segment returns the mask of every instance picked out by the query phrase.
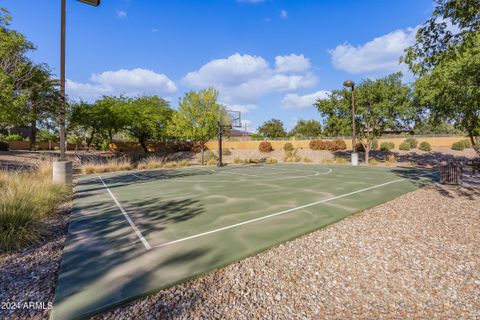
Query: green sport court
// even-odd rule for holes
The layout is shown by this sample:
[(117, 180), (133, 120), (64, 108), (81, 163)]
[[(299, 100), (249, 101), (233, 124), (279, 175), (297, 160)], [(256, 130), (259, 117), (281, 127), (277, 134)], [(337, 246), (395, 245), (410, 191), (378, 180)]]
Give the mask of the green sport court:
[(73, 210), (55, 295), (52, 319), (84, 318), (221, 267), (286, 241), (326, 226), (362, 210), (385, 202), (416, 189), (418, 185), (432, 179), (433, 173), (409, 168), (389, 168), (359, 167), (313, 164), (259, 164), (221, 167), (192, 167), (180, 169), (120, 172), (79, 177), (76, 189)]

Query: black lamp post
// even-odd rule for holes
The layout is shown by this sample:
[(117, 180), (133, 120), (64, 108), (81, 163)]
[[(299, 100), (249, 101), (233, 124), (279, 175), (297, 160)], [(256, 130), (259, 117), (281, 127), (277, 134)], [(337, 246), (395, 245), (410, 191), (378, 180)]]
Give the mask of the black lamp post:
[(355, 114), (355, 83), (351, 80), (347, 80), (342, 84), (346, 87), (350, 87), (351, 89), (352, 101), (352, 149), (352, 165), (357, 165), (358, 163), (358, 156), (356, 152), (356, 135)]

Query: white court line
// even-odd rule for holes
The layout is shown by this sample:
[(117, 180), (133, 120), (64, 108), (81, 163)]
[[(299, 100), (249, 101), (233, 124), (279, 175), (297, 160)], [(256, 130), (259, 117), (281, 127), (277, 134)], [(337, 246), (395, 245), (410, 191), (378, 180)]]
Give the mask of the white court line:
[(202, 233), (195, 235), (172, 241), (155, 246), (155, 248), (162, 247), (200, 237), (211, 234), (245, 225), (251, 223), (267, 219), (287, 213), (295, 211), (323, 203), (342, 198), (355, 194), (367, 191), (373, 189), (385, 186), (391, 184), (406, 180), (407, 179), (399, 179), (395, 180), (381, 184), (355, 191), (345, 194), (322, 200), (301, 206), (286, 210), (261, 217), (249, 220), (243, 222), (220, 228), (212, 230)]
[(152, 248), (151, 246), (143, 236), (139, 229), (136, 226), (130, 218), (127, 213), (113, 194), (105, 183), (101, 176), (98, 176), (104, 186), (122, 213), (125, 217), (136, 234), (143, 244), (148, 251)]

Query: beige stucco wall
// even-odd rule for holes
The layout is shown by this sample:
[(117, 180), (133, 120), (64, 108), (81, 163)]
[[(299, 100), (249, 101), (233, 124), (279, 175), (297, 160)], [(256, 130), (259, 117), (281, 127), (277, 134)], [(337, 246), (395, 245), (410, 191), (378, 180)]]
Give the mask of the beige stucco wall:
[[(433, 147), (451, 147), (453, 143), (467, 138), (460, 136), (449, 136), (447, 137), (414, 137), (420, 142), (427, 141)], [(261, 141), (223, 141), (223, 147), (233, 149), (258, 149), (258, 146)], [(265, 140), (269, 141), (274, 149), (282, 149), (285, 143), (289, 142), (293, 144), (294, 148), (299, 148), (308, 149), (309, 147), (310, 140)], [(404, 141), (406, 137), (399, 137), (397, 138), (391, 138), (379, 139), (379, 145), (383, 142), (390, 142), (394, 143), (396, 149)], [(217, 141), (213, 141), (207, 142), (207, 147), (213, 150), (217, 149)], [(345, 140), (348, 149), (352, 149), (352, 140)], [(329, 140), (328, 138), (323, 140)]]

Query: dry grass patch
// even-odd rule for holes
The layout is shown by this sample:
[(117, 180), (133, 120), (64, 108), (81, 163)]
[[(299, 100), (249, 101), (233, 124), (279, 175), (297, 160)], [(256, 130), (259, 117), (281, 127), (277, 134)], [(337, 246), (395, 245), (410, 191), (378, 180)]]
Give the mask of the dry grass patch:
[(137, 167), (138, 170), (155, 169), (159, 168), (163, 168), (165, 164), (165, 162), (161, 159), (157, 157), (155, 157), (151, 156), (153, 157), (148, 157), (138, 162)]
[(278, 163), (278, 160), (277, 159), (273, 157), (270, 157), (266, 159), (265, 163), (269, 164), (273, 164)]
[(65, 185), (57, 184), (52, 181), (52, 168), (51, 163), (43, 162), (39, 162), (34, 170), (27, 172), (14, 172), (0, 171), (0, 220), (0, 252), (13, 251), (40, 241), (48, 234), (45, 225), (42, 220), (49, 215), (53, 214), (59, 205), (68, 199), (71, 194), (71, 189)]
[(83, 173), (87, 174), (100, 173), (112, 172), (119, 171), (126, 171), (134, 169), (132, 165), (129, 160), (109, 160), (106, 162), (90, 162), (83, 165), (82, 168)]

